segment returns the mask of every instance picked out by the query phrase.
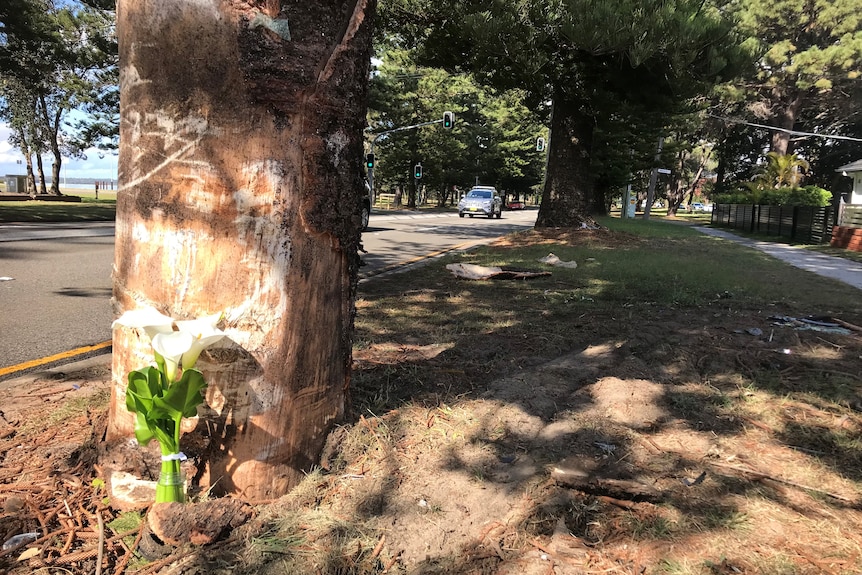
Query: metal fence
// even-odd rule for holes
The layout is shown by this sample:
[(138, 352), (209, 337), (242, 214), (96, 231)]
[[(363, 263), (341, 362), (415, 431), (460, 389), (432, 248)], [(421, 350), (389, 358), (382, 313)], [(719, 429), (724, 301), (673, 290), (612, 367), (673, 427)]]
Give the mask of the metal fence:
[(712, 225), (742, 230), (751, 233), (783, 237), (799, 243), (814, 244), (830, 242), (833, 227), (836, 223), (836, 211), (833, 207), (749, 205), (745, 204), (714, 204), (711, 219)]

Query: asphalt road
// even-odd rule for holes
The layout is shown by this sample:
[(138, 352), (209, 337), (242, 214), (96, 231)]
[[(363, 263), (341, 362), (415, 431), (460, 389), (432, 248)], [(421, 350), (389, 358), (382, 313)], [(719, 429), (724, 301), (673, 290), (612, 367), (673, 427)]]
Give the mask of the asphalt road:
[[(113, 318), (110, 302), (114, 238), (113, 223), (77, 223), (73, 224), (5, 224), (0, 227), (0, 377), (11, 376), (9, 368), (111, 340), (110, 326)], [(393, 212), (375, 212), (363, 237), (365, 266), (361, 270), (361, 276), (370, 276), (455, 247), (464, 248), (485, 242), (519, 229), (533, 227), (537, 211), (504, 212), (502, 219), (462, 218), (450, 213), (440, 214)]]
[(407, 213), (389, 214), (385, 212), (373, 214), (369, 227), (362, 235), (363, 245), (367, 253), (361, 254), (366, 266), (361, 267), (360, 276), (373, 275), (381, 270), (400, 265), (455, 247), (463, 248), (487, 242), (512, 232), (533, 227), (538, 212), (534, 210), (518, 211), (505, 211), (501, 219), (488, 219), (483, 217), (459, 218), (457, 214), (447, 213), (430, 214), (424, 213)]
[(110, 339), (110, 325), (113, 318), (110, 304), (111, 290), (111, 271), (114, 248), (113, 235), (103, 236), (21, 241), (0, 242), (0, 368), (64, 352), (74, 348), (96, 344)]

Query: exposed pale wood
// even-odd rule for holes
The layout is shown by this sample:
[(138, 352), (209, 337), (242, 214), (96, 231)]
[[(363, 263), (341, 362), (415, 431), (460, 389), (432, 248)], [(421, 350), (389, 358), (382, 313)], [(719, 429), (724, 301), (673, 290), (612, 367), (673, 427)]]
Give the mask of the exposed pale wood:
[[(328, 431), (343, 416), (345, 391), (350, 379), (350, 342), (358, 262), (362, 140), (370, 44), (370, 19), (339, 2), (269, 2), (265, 11), (290, 21), (290, 41), (260, 27), (248, 28), (257, 9), (244, 1), (120, 0), (118, 7), (122, 96), (114, 292), (116, 314), (148, 304), (179, 320), (223, 311), (230, 341), (198, 361), (209, 385), (200, 424), (209, 437), (209, 451), (195, 455), (205, 463), (202, 486), (255, 499), (268, 499), (285, 493), (315, 463)], [(125, 409), (126, 374), (152, 362), (148, 337), (127, 328), (116, 328), (113, 343), (113, 386), (106, 443), (122, 441), (132, 436), (134, 421)], [(360, 5), (373, 11), (373, 0)]]

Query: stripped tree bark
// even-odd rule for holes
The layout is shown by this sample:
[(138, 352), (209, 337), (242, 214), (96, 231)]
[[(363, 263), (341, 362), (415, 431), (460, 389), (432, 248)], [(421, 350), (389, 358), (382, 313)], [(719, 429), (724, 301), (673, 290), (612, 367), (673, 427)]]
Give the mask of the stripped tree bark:
[[(207, 406), (198, 423), (208, 440), (196, 482), (219, 493), (236, 493), (255, 500), (283, 495), (316, 462), (328, 431), (343, 415), (351, 361), (351, 335), (359, 259), (360, 217), (363, 193), (361, 157), (370, 57), (371, 22), (376, 0), (298, 2), (283, 0), (118, 0), (121, 77), (121, 129), (114, 280), (115, 313), (150, 305), (179, 320), (222, 311), (231, 342), (205, 353), (198, 364), (208, 381)], [(133, 437), (134, 420), (125, 409), (126, 374), (152, 361), (148, 338), (136, 330), (119, 327), (114, 330), (113, 383), (105, 452)], [(102, 457), (120, 467), (117, 457)]]

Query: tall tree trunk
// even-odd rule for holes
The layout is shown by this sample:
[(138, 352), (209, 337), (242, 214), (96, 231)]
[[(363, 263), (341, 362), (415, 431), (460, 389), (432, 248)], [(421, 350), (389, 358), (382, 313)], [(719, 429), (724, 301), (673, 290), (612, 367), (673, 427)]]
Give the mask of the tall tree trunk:
[[(785, 130), (793, 130), (795, 126), (796, 120), (804, 100), (804, 96), (801, 92), (796, 94), (791, 101), (786, 103), (774, 116), (774, 125)], [(790, 134), (786, 131), (779, 131), (777, 130), (772, 133), (771, 151), (783, 156), (791, 152), (790, 143)]]
[(52, 178), (51, 193), (55, 195), (62, 195), (62, 192), (60, 190), (60, 181), (62, 157), (61, 156), (59, 150), (57, 150), (54, 161), (52, 164)]
[(36, 155), (36, 159), (39, 178), (39, 193), (43, 195), (47, 194), (47, 190), (45, 180), (44, 167), (42, 159), (41, 154), (37, 153)]
[(672, 183), (666, 195), (667, 205), (667, 215), (671, 216), (675, 216), (684, 200), (686, 191), (686, 187), (682, 177), (685, 171), (685, 162), (690, 153), (684, 149), (680, 149), (675, 160), (675, 164), (672, 176)]
[(58, 196), (62, 194), (60, 190), (60, 177), (62, 162), (62, 155), (59, 144), (59, 134), (62, 112), (60, 108), (55, 112), (54, 123), (54, 128), (53, 136), (50, 141), (51, 149), (54, 159), (52, 166), (52, 178), (51, 193)]
[[(52, 167), (52, 174), (51, 195), (62, 195), (59, 188), (59, 183), (60, 169), (62, 162), (62, 157), (59, 145), (59, 134), (62, 112), (59, 108), (51, 115), (44, 94), (40, 94), (39, 99), (39, 105), (43, 120), (44, 126), (48, 133), (48, 141), (54, 160)], [(42, 193), (46, 193), (43, 176)], [(42, 171), (41, 162), (40, 164), (40, 172)]]
[(550, 139), (546, 177), (541, 204), (535, 226), (539, 228), (546, 227), (575, 227), (583, 223), (593, 223), (590, 215), (593, 205), (593, 180), (590, 169), (590, 159), (593, 131), (592, 117), (582, 111), (578, 105), (561, 98), (556, 98), (553, 104)]
[(37, 194), (37, 190), (34, 171), (33, 166), (32, 158), (28, 152), (25, 156), (26, 160), (27, 189), (29, 195), (34, 196)]
[(706, 154), (702, 154), (699, 161), (698, 168), (692, 179), (690, 184), (688, 187), (688, 204), (690, 205), (693, 201), (695, 192), (698, 191), (699, 185), (698, 185), (708, 162), (713, 152), (713, 148), (710, 148)]
[[(179, 320), (222, 311), (231, 342), (203, 355), (199, 364), (209, 385), (198, 429), (207, 429), (208, 447), (197, 454), (200, 486), (256, 499), (276, 497), (290, 489), (317, 460), (329, 430), (342, 418), (350, 376), (352, 327), (359, 258), (360, 218), (364, 188), (361, 161), (370, 57), (371, 19), (377, 0), (295, 2), (272, 0), (119, 0), (118, 7), (121, 77), (121, 128), (114, 289), (116, 314), (150, 304)], [(126, 373), (153, 360), (148, 338), (135, 330), (117, 327), (113, 343), (113, 384), (105, 449), (109, 455), (121, 453), (121, 445), (133, 436), (134, 421), (125, 408)]]

